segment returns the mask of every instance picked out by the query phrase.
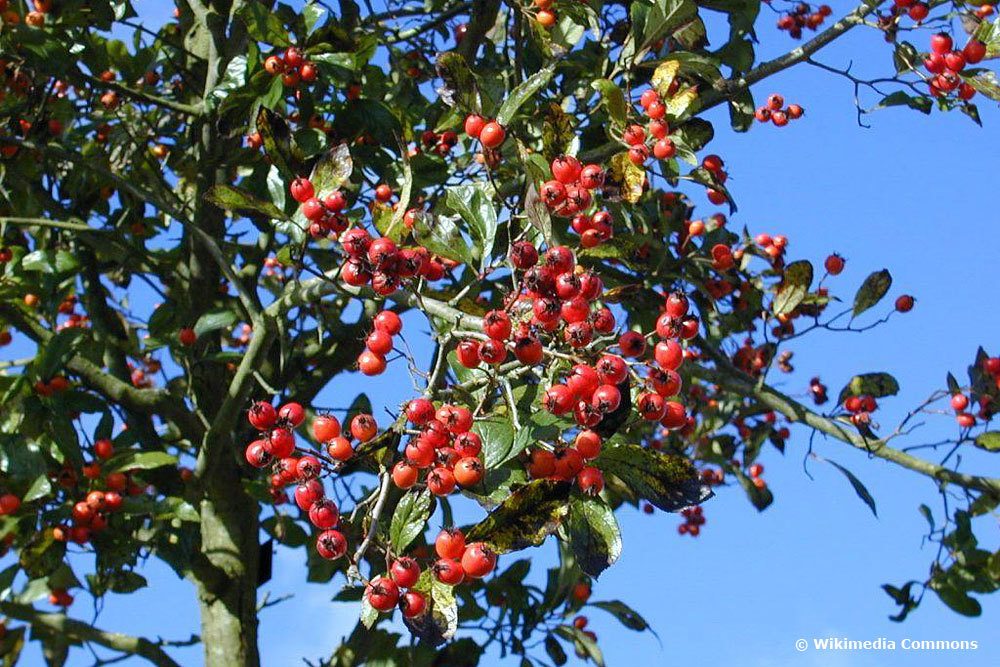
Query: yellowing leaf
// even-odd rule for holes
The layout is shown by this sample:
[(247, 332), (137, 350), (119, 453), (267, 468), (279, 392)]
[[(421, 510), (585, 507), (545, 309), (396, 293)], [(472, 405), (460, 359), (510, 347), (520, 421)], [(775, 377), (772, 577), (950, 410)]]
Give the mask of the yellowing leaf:
[(662, 98), (666, 99), (670, 97), (669, 90), (671, 85), (679, 72), (681, 67), (681, 62), (674, 60), (668, 60), (659, 65), (654, 72), (651, 81), (652, 87), (659, 93)]
[(689, 116), (697, 109), (698, 101), (697, 87), (691, 86), (668, 99), (665, 104), (668, 117), (675, 120), (680, 118)]
[(619, 189), (618, 197), (627, 202), (633, 204), (639, 201), (643, 193), (645, 178), (645, 172), (641, 167), (637, 166), (630, 161), (627, 152), (622, 152), (612, 157), (610, 163), (610, 170), (608, 176), (610, 185)]

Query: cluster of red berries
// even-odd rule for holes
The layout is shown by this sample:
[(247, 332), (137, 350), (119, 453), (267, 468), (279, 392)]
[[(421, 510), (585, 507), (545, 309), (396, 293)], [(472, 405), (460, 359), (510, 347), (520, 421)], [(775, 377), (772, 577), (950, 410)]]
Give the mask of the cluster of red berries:
[(926, 19), (930, 12), (930, 5), (919, 0), (894, 0), (894, 12), (899, 15), (905, 12), (913, 21), (919, 23)]
[(442, 279), (447, 269), (444, 259), (432, 255), (425, 247), (401, 248), (389, 237), (373, 238), (364, 228), (354, 227), (342, 234), (340, 240), (343, 250), (347, 256), (340, 272), (341, 277), (348, 285), (361, 286), (369, 284), (378, 295), (387, 296), (396, 291), (404, 281), (419, 276), (430, 282)]
[(703, 514), (703, 510), (701, 506), (693, 506), (685, 508), (681, 511), (681, 515), (684, 519), (684, 523), (678, 525), (677, 529), (679, 534), (683, 535), (687, 534), (693, 537), (698, 537), (701, 530), (701, 526), (705, 524), (706, 520)]
[[(724, 185), (728, 178), (728, 174), (724, 168), (724, 163), (721, 157), (713, 154), (704, 157), (702, 161), (702, 168), (706, 170), (716, 184), (720, 186)], [(727, 197), (724, 191), (718, 188), (706, 186), (706, 195), (709, 201), (715, 205), (721, 205), (727, 202)]]
[(863, 395), (859, 396), (849, 396), (844, 401), (844, 408), (850, 415), (850, 419), (855, 426), (868, 426), (871, 422), (871, 413), (875, 411), (878, 407), (876, 399), (869, 395)]
[(772, 355), (772, 349), (766, 344), (755, 346), (751, 338), (747, 337), (733, 355), (732, 361), (734, 365), (745, 373), (755, 377), (759, 375), (763, 369), (767, 367)]
[[(543, 347), (539, 338), (539, 332), (556, 333), (562, 326), (562, 339), (574, 349), (586, 347), (599, 335), (612, 333), (616, 320), (608, 307), (596, 305), (603, 293), (603, 283), (597, 275), (576, 266), (576, 259), (572, 250), (564, 246), (551, 246), (540, 259), (537, 249), (531, 243), (519, 242), (512, 247), (509, 258), (515, 269), (521, 271), (521, 293), (509, 300), (506, 308), (490, 311), (483, 317), (483, 332), (488, 337), (477, 346), (467, 346), (470, 352), (475, 349), (480, 360), (490, 364), (499, 364), (505, 360), (507, 352), (505, 341), (512, 340), (514, 356), (523, 364), (535, 365), (543, 359)], [(468, 361), (473, 362), (476, 356), (469, 354)]]
[(956, 393), (950, 397), (950, 404), (956, 414), (956, 420), (960, 427), (965, 428), (972, 428), (976, 423), (976, 417), (972, 414), (966, 411), (970, 404), (969, 398), (964, 393)]
[(828, 389), (826, 385), (822, 383), (819, 377), (813, 377), (810, 381), (809, 390), (815, 405), (824, 405), (828, 400)]
[(761, 248), (766, 256), (776, 265), (780, 265), (783, 260), (788, 244), (787, 236), (781, 235), (772, 236), (766, 233), (761, 233), (756, 235), (754, 240), (756, 245)]
[(609, 212), (601, 210), (591, 214), (586, 213), (593, 203), (593, 192), (603, 186), (605, 175), (603, 168), (595, 164), (582, 165), (578, 159), (572, 156), (562, 155), (554, 158), (550, 165), (552, 178), (541, 185), (539, 196), (551, 212), (558, 216), (572, 218), (571, 227), (581, 238), (581, 246), (587, 248), (595, 247), (613, 236), (612, 218)]
[(66, 588), (55, 588), (50, 591), (48, 598), (49, 603), (52, 605), (66, 608), (72, 605), (74, 601), (74, 596), (67, 592)]
[(536, 22), (545, 29), (551, 29), (555, 24), (558, 18), (556, 11), (552, 9), (555, 0), (534, 0), (533, 4), (538, 10), (535, 15)]
[(269, 56), (264, 63), (265, 70), (273, 76), (281, 76), (284, 86), (292, 88), (296, 87), (301, 83), (312, 83), (318, 78), (318, 71), (316, 65), (306, 59), (302, 51), (296, 47), (289, 47), (282, 54)]
[(817, 7), (814, 11), (808, 3), (800, 3), (789, 12), (783, 13), (777, 22), (777, 28), (782, 31), (787, 31), (792, 38), (800, 40), (804, 28), (815, 31), (832, 12), (831, 7), (825, 4)]
[(358, 368), (364, 375), (373, 376), (381, 374), (386, 368), (387, 363), (385, 357), (393, 348), (393, 337), (399, 334), (402, 329), (402, 322), (398, 314), (389, 310), (383, 310), (377, 314), (374, 320), (374, 328), (366, 338), (366, 348), (359, 356), (357, 360)]
[[(954, 393), (950, 399), (950, 404), (956, 415), (956, 420), (961, 428), (972, 428), (977, 422), (977, 416), (968, 411), (971, 404), (969, 397), (962, 393)], [(982, 370), (991, 376), (995, 386), (1000, 390), (1000, 357), (991, 357), (984, 360), (982, 364)], [(994, 410), (992, 403), (994, 398), (987, 394), (981, 394), (978, 399), (980, 407), (978, 414), (979, 419), (990, 420)]]
[[(446, 528), (438, 534), (434, 546), (438, 558), (431, 566), (431, 572), (438, 581), (450, 586), (455, 586), (468, 579), (473, 580), (484, 578), (496, 568), (497, 554), (488, 546), (480, 541), (467, 544), (463, 532), (456, 528)], [(402, 557), (394, 560), (387, 574), (375, 577), (366, 585), (365, 596), (369, 604), (379, 612), (390, 612), (398, 605), (406, 618), (414, 618), (424, 613), (428, 603), (422, 593), (411, 588), (418, 583), (421, 575), (421, 568), (417, 560), (411, 557)]]
[(752, 463), (748, 470), (749, 475), (754, 486), (761, 490), (767, 487), (766, 483), (762, 476), (764, 469), (763, 465), (759, 463)]
[(348, 227), (348, 219), (343, 213), (347, 206), (347, 200), (344, 194), (338, 190), (326, 194), (321, 198), (315, 190), (313, 183), (308, 178), (300, 177), (293, 180), (289, 188), (293, 199), (301, 204), (300, 210), (302, 214), (310, 223), (309, 232), (315, 238), (321, 238), (334, 233), (340, 234)]
[(717, 486), (723, 484), (725, 479), (725, 471), (721, 468), (714, 469), (712, 468), (705, 468), (700, 475), (702, 482), (711, 486)]
[(778, 127), (783, 127), (791, 120), (795, 120), (801, 117), (804, 112), (803, 108), (797, 104), (790, 104), (784, 109), (785, 100), (782, 95), (775, 93), (768, 96), (765, 105), (757, 108), (755, 112), (755, 116), (756, 120), (762, 123), (771, 122)]
[[(25, 13), (24, 17), (24, 21), (26, 25), (37, 28), (44, 27), (47, 15), (52, 9), (53, 0), (32, 0), (32, 5), (33, 9)], [(9, 7), (9, 0), (0, 0), (0, 11), (4, 23), (11, 26), (18, 25), (21, 21), (21, 17), (17, 10)]]
[(960, 100), (970, 100), (976, 93), (975, 88), (962, 80), (960, 74), (967, 64), (977, 64), (986, 56), (986, 45), (977, 39), (970, 39), (961, 51), (954, 50), (952, 37), (945, 33), (937, 33), (931, 37), (930, 44), (931, 51), (924, 60), (924, 67), (933, 75), (928, 84), (933, 95), (943, 97), (954, 91)]
[(65, 392), (70, 386), (68, 379), (62, 375), (56, 375), (47, 380), (39, 379), (34, 383), (33, 388), (37, 395), (44, 397), (48, 397)]
[(421, 145), (427, 150), (433, 150), (433, 152), (442, 157), (446, 157), (458, 143), (458, 136), (456, 132), (450, 130), (441, 133), (437, 133), (432, 130), (428, 129), (421, 134)]
[(153, 382), (150, 376), (160, 372), (161, 368), (160, 362), (154, 358), (146, 356), (137, 365), (130, 361), (128, 365), (130, 372), (130, 381), (134, 387), (142, 389), (153, 387)]
[[(644, 91), (640, 97), (639, 104), (650, 121), (645, 129), (639, 125), (631, 125), (626, 128), (622, 138), (629, 147), (629, 158), (632, 163), (638, 166), (642, 166), (651, 154), (657, 159), (664, 160), (673, 158), (676, 154), (676, 147), (673, 141), (669, 136), (671, 129), (665, 119), (666, 113), (666, 106), (663, 102), (657, 90), (651, 88)], [(675, 79), (670, 85), (670, 95), (679, 88), (679, 80)], [(653, 142), (651, 151), (647, 144), (647, 129), (649, 139)]]
[(439, 496), (445, 496), (453, 492), (457, 487), (470, 488), (480, 483), (484, 474), (484, 468), (479, 458), (482, 447), (482, 441), (479, 435), (471, 430), (473, 423), (473, 414), (467, 407), (445, 404), (436, 409), (429, 399), (421, 397), (409, 401), (405, 410), (407, 420), (419, 429), (419, 434), (410, 439), (403, 450), (404, 458), (395, 464), (391, 472), (392, 479), (399, 488), (407, 489), (417, 484), (421, 471), (427, 471), (425, 482), (429, 492)]
[[(261, 401), (253, 404), (248, 413), (249, 423), (260, 431), (261, 437), (249, 444), (245, 451), (246, 461), (258, 469), (274, 463), (274, 472), (271, 477), (272, 497), (277, 501), (285, 501), (284, 486), (297, 484), (294, 493), (295, 504), (308, 516), (310, 523), (321, 531), (316, 539), (316, 551), (322, 557), (331, 561), (346, 554), (347, 542), (342, 532), (335, 530), (340, 521), (339, 508), (333, 500), (327, 497), (320, 477), (324, 471), (324, 463), (310, 453), (295, 457), (295, 429), (305, 420), (305, 412), (301, 405), (293, 402), (287, 403), (276, 409), (268, 402)], [(340, 422), (334, 417), (322, 414), (313, 421), (313, 433), (319, 442), (327, 444), (327, 453), (335, 460), (345, 460), (353, 454), (353, 447), (341, 434)], [(351, 422), (351, 433), (362, 442), (372, 439), (377, 433), (377, 425), (372, 415), (358, 414)]]
[(488, 120), (477, 114), (469, 114), (464, 121), (464, 131), (468, 136), (479, 140), (483, 147), (487, 149), (494, 150), (500, 147), (506, 139), (506, 131), (504, 127), (495, 120)]

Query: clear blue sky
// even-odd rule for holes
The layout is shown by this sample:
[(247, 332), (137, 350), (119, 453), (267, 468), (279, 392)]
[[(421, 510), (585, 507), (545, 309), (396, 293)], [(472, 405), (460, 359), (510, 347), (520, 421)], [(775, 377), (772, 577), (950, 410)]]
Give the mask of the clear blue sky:
[[(916, 509), (922, 501), (938, 509), (934, 485), (922, 477), (867, 458), (836, 442), (816, 441), (816, 451), (853, 469), (878, 502), (879, 518), (873, 517), (834, 468), (811, 463), (812, 481), (802, 471), (808, 433), (794, 429), (784, 457), (768, 448), (761, 459), (777, 501), (759, 515), (736, 488), (726, 488), (704, 506), (708, 522), (698, 540), (676, 535), (678, 516), (622, 513), (623, 558), (595, 586), (593, 600), (622, 598), (644, 615), (661, 637), (631, 633), (601, 611), (588, 612), (609, 665), (731, 665), (771, 666), (1000, 665), (1000, 640), (995, 630), (1000, 603), (995, 596), (982, 598), (982, 619), (959, 618), (930, 594), (903, 625), (887, 620), (894, 607), (878, 586), (923, 578), (934, 551), (920, 544), (927, 525)], [(960, 114), (924, 116), (908, 110), (884, 110), (866, 118), (872, 129), (858, 128), (850, 83), (802, 64), (754, 89), (759, 99), (774, 91), (805, 107), (806, 117), (782, 129), (762, 125), (743, 135), (732, 134), (723, 108), (708, 115), (718, 128), (712, 150), (725, 158), (740, 210), (732, 222), (753, 232), (785, 233), (790, 239), (789, 256), (819, 262), (833, 250), (849, 259), (844, 274), (829, 285), (848, 301), (867, 272), (887, 266), (894, 276), (893, 295), (906, 291), (918, 297), (914, 311), (871, 333), (811, 336), (795, 348), (795, 375), (774, 377), (791, 394), (803, 393), (812, 374), (821, 376), (834, 394), (855, 371), (882, 370), (894, 373), (903, 387), (898, 397), (884, 401), (879, 420), (889, 424), (940, 386), (948, 369), (961, 378), (978, 344), (1000, 353), (994, 267), (1000, 227), (989, 183), (1000, 144), (995, 104), (979, 98), (985, 130)], [(358, 618), (356, 605), (330, 603), (338, 585), (305, 585), (304, 552), (278, 550), (272, 581), (261, 591), (295, 598), (261, 613), (260, 643), (264, 665), (285, 665), (329, 654)], [(151, 562), (143, 572), (152, 586), (134, 595), (108, 597), (98, 623), (106, 629), (177, 639), (199, 630), (192, 588), (163, 566)], [(981, 649), (974, 653), (797, 653), (793, 646), (797, 638), (978, 639)], [(859, 28), (823, 53), (823, 62), (842, 67), (852, 60), (859, 73), (883, 74), (891, 69), (891, 52), (876, 32)], [(368, 385), (377, 410), (409, 398), (391, 371)], [(794, 46), (785, 34), (777, 35), (766, 7), (760, 22), (764, 57)], [(341, 406), (355, 394), (356, 377), (333, 384), (321, 402)], [(142, 3), (152, 25), (166, 16), (173, 4), (160, 0)], [(944, 418), (920, 431), (926, 441), (951, 432), (952, 421)], [(183, 664), (201, 664), (201, 648), (174, 652)], [(998, 459), (978, 458), (981, 473), (1000, 474)], [(422, 323), (408, 317), (406, 333), (412, 346)], [(540, 569), (551, 558), (551, 545), (534, 552)], [(89, 600), (81, 599), (71, 612), (89, 619)], [(649, 583), (653, 571), (667, 573), (662, 586)], [(72, 664), (89, 664), (88, 655), (77, 651)], [(988, 518), (981, 532), (997, 540)], [(25, 664), (42, 664), (33, 648)], [(838, 16), (850, 5), (831, 2)]]

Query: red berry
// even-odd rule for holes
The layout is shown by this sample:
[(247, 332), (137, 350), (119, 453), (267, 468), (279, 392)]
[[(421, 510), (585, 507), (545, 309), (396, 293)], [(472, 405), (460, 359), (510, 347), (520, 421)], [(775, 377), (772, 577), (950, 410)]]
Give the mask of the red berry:
[(500, 124), (495, 121), (491, 121), (483, 126), (479, 135), (479, 139), (484, 147), (490, 149), (498, 148), (504, 142), (506, 135), (506, 131)]
[(296, 428), (305, 420), (305, 412), (303, 407), (299, 403), (291, 402), (281, 406), (278, 412), (278, 417), (283, 420), (291, 428)]
[(467, 135), (473, 138), (479, 138), (482, 130), (487, 123), (483, 117), (476, 114), (469, 114), (464, 121), (464, 130)]
[(366, 589), (365, 594), (370, 605), (378, 611), (383, 612), (391, 611), (398, 604), (400, 594), (399, 589), (395, 583), (387, 577), (380, 576), (371, 580)]
[(259, 431), (265, 431), (271, 428), (278, 419), (278, 413), (271, 404), (260, 401), (250, 406), (250, 410), (247, 414), (247, 418), (252, 426)]
[(314, 187), (310, 180), (306, 178), (299, 177), (293, 180), (290, 186), (290, 191), (294, 200), (300, 203), (304, 203), (315, 196), (315, 192)]
[(433, 565), (433, 571), (436, 578), (441, 582), (450, 585), (456, 585), (462, 582), (465, 576), (462, 567), (458, 561), (454, 559), (441, 558)]
[(421, 570), (417, 561), (409, 557), (402, 557), (395, 560), (392, 564), (389, 574), (398, 586), (404, 588), (409, 588), (416, 584), (419, 578)]
[(366, 442), (375, 436), (377, 432), (377, 423), (372, 415), (363, 413), (357, 415), (352, 419), (350, 429), (353, 437), (362, 442)]
[(460, 530), (453, 528), (450, 529), (446, 528), (441, 531), (435, 540), (435, 550), (440, 558), (455, 560), (461, 558), (466, 546), (464, 535)]
[(495, 568), (498, 555), (482, 542), (477, 542), (469, 545), (465, 548), (461, 558), (461, 566), (465, 576), (478, 579), (486, 576)]

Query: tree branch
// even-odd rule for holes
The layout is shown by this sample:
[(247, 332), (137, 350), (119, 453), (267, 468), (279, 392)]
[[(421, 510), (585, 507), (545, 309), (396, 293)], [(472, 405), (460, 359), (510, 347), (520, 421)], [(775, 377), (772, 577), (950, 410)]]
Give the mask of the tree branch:
[(65, 614), (40, 612), (32, 606), (10, 602), (0, 602), (0, 610), (9, 617), (28, 623), (32, 626), (78, 641), (94, 643), (119, 652), (139, 656), (160, 667), (181, 667), (163, 649), (161, 644), (142, 637), (136, 637), (115, 632), (104, 631), (84, 622), (69, 618)]
[(738, 395), (751, 397), (794, 422), (800, 422), (867, 453), (942, 482), (952, 483), (968, 489), (974, 489), (1000, 498), (1000, 479), (966, 474), (910, 455), (888, 446), (885, 439), (871, 440), (866, 439), (852, 427), (816, 413), (800, 403), (766, 384), (757, 382), (732, 365), (727, 358), (705, 341), (701, 341), (701, 349), (715, 362), (716, 370), (700, 365), (691, 364), (692, 374)]

